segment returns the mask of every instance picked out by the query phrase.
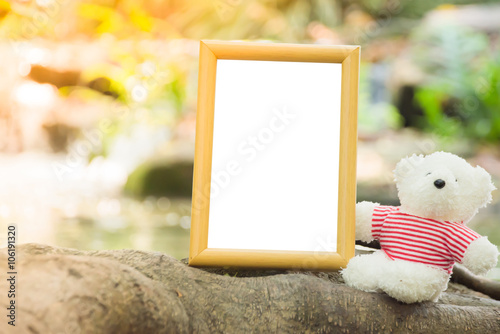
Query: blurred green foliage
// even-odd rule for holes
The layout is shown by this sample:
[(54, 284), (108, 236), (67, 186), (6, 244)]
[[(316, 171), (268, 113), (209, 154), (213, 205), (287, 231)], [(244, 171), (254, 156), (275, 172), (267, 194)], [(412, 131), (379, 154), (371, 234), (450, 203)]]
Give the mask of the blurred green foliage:
[(341, 25), (342, 11), (342, 1), (317, 0), (255, 0), (251, 1), (237, 0), (167, 0), (163, 1), (149, 0), (80, 0), (74, 1), (52, 0), (17, 2), (10, 3), (0, 0), (0, 18), (4, 16), (0, 25), (3, 36), (16, 39), (28, 39), (39, 37), (58, 40), (86, 37), (94, 38), (103, 34), (111, 34), (120, 39), (141, 38), (244, 39), (270, 39), (291, 42), (305, 41), (308, 37), (307, 28), (310, 22), (317, 21), (331, 27)]
[(423, 110), (425, 116), (420, 126), (445, 136), (460, 137), (464, 136), (475, 140), (492, 142), (500, 140), (500, 55), (491, 45), (489, 38), (487, 34), (456, 25), (442, 25), (438, 27), (429, 27), (416, 30), (411, 40), (414, 60), (426, 75), (426, 80), (417, 90), (416, 98), (418, 103)]
[[(264, 39), (282, 42), (316, 42), (322, 38), (314, 29), (329, 33), (329, 41), (366, 44), (382, 36), (404, 35), (417, 25), (424, 14), (440, 5), (466, 4), (478, 2), (463, 0), (446, 1), (374, 0), (190, 0), (77, 0), (73, 1), (53, 0), (21, 1), (8, 2), (0, 0), (0, 36), (11, 41), (32, 41), (38, 39), (57, 41), (102, 41), (109, 58), (105, 63), (91, 64), (81, 69), (85, 83), (108, 81), (109, 85), (104, 92), (116, 98), (110, 107), (115, 129), (104, 141), (103, 150), (95, 154), (106, 154), (116, 134), (130, 132), (134, 125), (145, 124), (151, 127), (173, 127), (186, 112), (195, 110), (195, 101), (197, 57), (193, 41), (200, 39)], [(418, 90), (416, 98), (424, 113), (421, 126), (444, 135), (460, 136), (489, 141), (500, 140), (499, 92), (500, 58), (489, 46), (489, 40), (485, 34), (458, 27), (442, 26), (432, 30), (416, 29), (410, 39), (417, 64), (428, 75), (427, 80)], [(369, 97), (370, 87), (367, 77), (371, 65), (362, 66), (360, 92), (360, 127), (368, 132), (376, 132), (382, 129), (399, 127), (401, 121), (393, 105), (387, 103), (374, 105)], [(95, 100), (93, 93), (84, 85), (80, 87), (61, 87), (61, 97), (75, 96)], [(499, 2), (491, 0), (484, 0), (480, 3)]]
[(373, 65), (367, 62), (361, 63), (359, 84), (358, 107), (358, 127), (360, 133), (370, 135), (389, 129), (397, 129), (401, 127), (403, 120), (396, 107), (388, 101), (385, 101), (376, 103), (372, 102), (371, 91), (373, 88), (370, 84), (369, 75)]
[(346, 0), (342, 2), (351, 3), (354, 3), (358, 5), (375, 18), (385, 18), (389, 13), (399, 17), (404, 17), (410, 19), (420, 19), (428, 12), (440, 6), (442, 6), (476, 4), (480, 3), (484, 4), (491, 3), (497, 3), (499, 0), (483, 0), (479, 1), (469, 0), (423, 0), (419, 1), (411, 0)]
[[(78, 0), (71, 1), (59, 0), (6, 1), (0, 0), (0, 30), (7, 38), (26, 39), (40, 37), (57, 40), (64, 40), (85, 37), (94, 38), (103, 34), (111, 34), (120, 39), (141, 38), (238, 39), (268, 39), (286, 42), (302, 42), (310, 40), (308, 29), (312, 22), (318, 22), (330, 28), (337, 28), (347, 23), (350, 12), (362, 11), (383, 25), (387, 23), (398, 27), (395, 31), (401, 33), (412, 27), (411, 20), (417, 20), (430, 11), (441, 5), (456, 5), (499, 2), (496, 0), (423, 0), (419, 1), (405, 0), (215, 0)], [(406, 24), (397, 24), (400, 18)]]

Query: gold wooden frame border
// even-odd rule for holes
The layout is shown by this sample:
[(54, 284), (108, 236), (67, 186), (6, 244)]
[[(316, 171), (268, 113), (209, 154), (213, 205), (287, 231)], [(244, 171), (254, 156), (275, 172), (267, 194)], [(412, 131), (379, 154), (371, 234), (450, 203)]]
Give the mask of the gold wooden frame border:
[[(196, 266), (220, 266), (317, 270), (328, 271), (345, 267), (350, 258), (354, 257), (355, 231), (356, 168), (357, 116), (360, 46), (341, 46), (257, 43), (242, 42), (200, 41), (198, 95), (193, 188), (189, 265)], [(211, 172), (215, 94), (216, 68), (218, 59), (283, 61), (337, 63), (342, 63), (340, 143), (339, 165), (338, 228), (337, 252), (289, 251), (273, 251), (207, 248), (208, 240)]]

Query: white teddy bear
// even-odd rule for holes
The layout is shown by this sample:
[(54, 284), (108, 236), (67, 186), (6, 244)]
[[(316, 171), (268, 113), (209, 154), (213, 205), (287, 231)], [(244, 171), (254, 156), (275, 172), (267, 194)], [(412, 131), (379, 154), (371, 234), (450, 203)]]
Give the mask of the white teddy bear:
[(488, 173), (479, 166), (474, 168), (463, 159), (450, 153), (437, 152), (427, 156), (414, 156), (401, 160), (394, 171), (401, 207), (382, 206), (378, 203), (364, 202), (356, 204), (356, 239), (368, 242), (378, 239), (382, 249), (372, 254), (353, 257), (342, 272), (346, 285), (369, 292), (382, 291), (401, 302), (408, 303), (437, 300), (441, 292), (446, 289), (454, 263), (459, 262), (475, 274), (484, 274), (497, 265), (498, 247), (464, 225), (472, 219), (479, 209), (491, 201), (491, 193), (495, 188)]

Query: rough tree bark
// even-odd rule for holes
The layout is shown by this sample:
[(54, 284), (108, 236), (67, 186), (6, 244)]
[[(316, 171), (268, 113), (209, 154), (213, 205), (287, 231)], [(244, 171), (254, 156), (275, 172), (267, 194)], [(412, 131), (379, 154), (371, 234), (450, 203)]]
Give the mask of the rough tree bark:
[[(127, 250), (97, 251), (80, 251), (27, 243), (17, 248), (18, 278), (16, 301), (17, 313), (15, 332), (5, 319), (0, 322), (1, 333), (157, 333), (299, 333), (409, 333), (500, 333), (500, 302), (492, 299), (451, 292), (444, 293), (439, 302), (409, 305), (401, 304), (383, 294), (362, 292), (345, 286), (338, 273), (328, 273), (261, 271), (230, 271), (219, 269), (204, 270), (190, 267), (184, 263), (162, 253)], [(0, 281), (1, 306), (4, 311), (9, 301), (6, 297), (7, 280)], [(5, 248), (0, 255), (0, 263), (7, 263)]]

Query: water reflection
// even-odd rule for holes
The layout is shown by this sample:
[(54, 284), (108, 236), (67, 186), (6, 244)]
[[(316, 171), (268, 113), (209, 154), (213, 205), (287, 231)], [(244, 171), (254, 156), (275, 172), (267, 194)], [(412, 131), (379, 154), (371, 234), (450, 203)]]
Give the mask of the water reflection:
[[(142, 250), (160, 251), (178, 258), (188, 257), (190, 218), (190, 199), (178, 199), (149, 197), (142, 201), (122, 196), (121, 185), (101, 178), (88, 177), (89, 166), (74, 171), (63, 180), (59, 180), (52, 167), (58, 156), (34, 153), (25, 153), (17, 155), (0, 155), (0, 222), (0, 231), (6, 231), (9, 225), (16, 225), (18, 233), (17, 244), (33, 242), (63, 247), (91, 250), (128, 248)], [(0, 233), (0, 247), (6, 247), (6, 233)]]
[[(80, 249), (132, 249), (158, 251), (165, 253), (179, 259), (188, 257), (189, 248), (190, 206), (190, 200), (186, 199), (149, 198), (142, 202), (127, 198), (115, 199), (113, 211), (118, 207), (122, 208), (119, 214), (107, 215), (99, 217), (79, 217), (62, 219), (56, 222), (54, 240), (55, 244), (62, 247), (68, 247)], [(169, 206), (164, 205), (168, 200)], [(96, 211), (99, 211), (99, 204)], [(106, 198), (105, 202), (110, 202)]]

